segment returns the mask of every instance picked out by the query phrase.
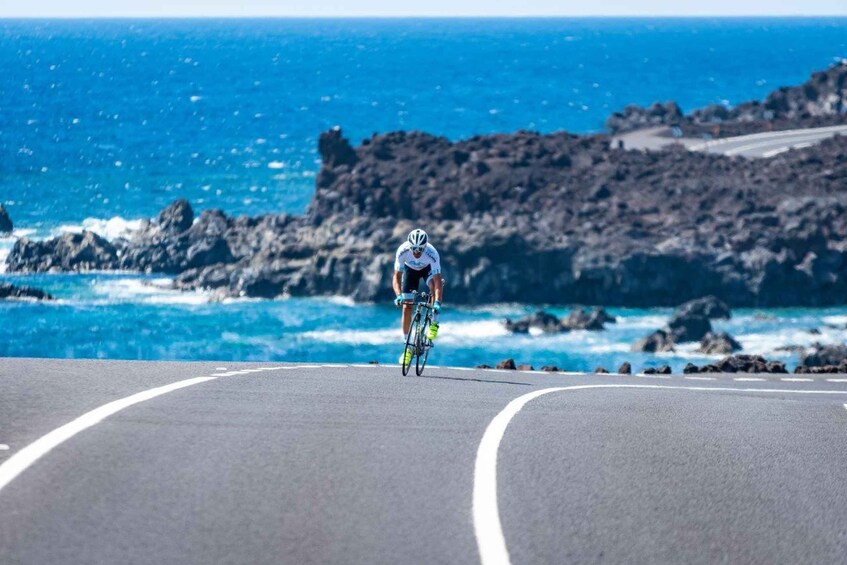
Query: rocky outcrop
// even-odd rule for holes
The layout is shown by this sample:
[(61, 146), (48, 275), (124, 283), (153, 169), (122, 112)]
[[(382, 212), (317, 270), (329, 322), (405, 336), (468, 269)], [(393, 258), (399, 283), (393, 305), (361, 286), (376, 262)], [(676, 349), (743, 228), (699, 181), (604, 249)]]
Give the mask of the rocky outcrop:
[(698, 352), (708, 355), (724, 354), (724, 355), (733, 353), (742, 349), (741, 344), (726, 332), (716, 332), (718, 333), (709, 332), (702, 338)]
[[(393, 252), (411, 228), (423, 225), (440, 252), (447, 285), (444, 299), (454, 303), (598, 304), (635, 307), (670, 306), (677, 302), (711, 295), (731, 306), (819, 306), (842, 303), (847, 293), (847, 165), (847, 138), (839, 137), (757, 162), (675, 149), (647, 153), (611, 150), (606, 136), (577, 136), (562, 132), (544, 135), (523, 131), (507, 135), (484, 135), (456, 142), (419, 132), (395, 132), (371, 137), (355, 148), (335, 129), (322, 135), (318, 147), (323, 161), (314, 198), (304, 216), (272, 215), (232, 218), (218, 210), (205, 210), (196, 217), (188, 202), (177, 202), (130, 237), (107, 242), (87, 234), (40, 242), (21, 240), (7, 257), (9, 272), (117, 269), (174, 274), (177, 288), (204, 288), (225, 296), (269, 297), (343, 294), (359, 301), (390, 301)], [(677, 328), (687, 339), (699, 340), (709, 328), (689, 321)]]
[(505, 325), (506, 329), (513, 333), (528, 333), (530, 328), (536, 328), (546, 333), (558, 333), (568, 331), (568, 328), (564, 326), (559, 318), (544, 311), (540, 310), (528, 316), (515, 321), (506, 318)]
[(7, 211), (1, 203), (0, 205), (0, 235), (7, 235), (12, 233), (14, 228), (12, 221)]
[(709, 319), (730, 319), (732, 313), (726, 303), (714, 296), (707, 296), (689, 301), (679, 306), (674, 315), (681, 317), (689, 317), (694, 316), (703, 317)]
[(742, 348), (732, 337), (725, 333), (713, 334), (710, 319), (728, 319), (731, 314), (728, 306), (720, 300), (713, 296), (707, 296), (686, 302), (678, 307), (665, 328), (652, 333), (633, 345), (632, 350), (637, 351), (650, 352), (673, 351), (676, 344), (695, 341), (701, 341), (700, 352), (731, 353)]
[(837, 345), (823, 346), (819, 345), (812, 350), (801, 353), (800, 360), (800, 366), (809, 368), (813, 367), (834, 366), (839, 366), (843, 364), (847, 364), (847, 345)]
[(769, 361), (762, 356), (754, 355), (737, 355), (724, 358), (716, 364), (703, 366), (699, 368), (699, 372), (704, 373), (773, 373), (782, 374), (787, 373), (784, 363), (776, 361)]
[(53, 300), (54, 297), (40, 289), (27, 286), (16, 286), (9, 283), (4, 283), (0, 282), (0, 300), (11, 299), (49, 300)]
[(688, 134), (711, 133), (719, 123), (722, 133), (736, 135), (772, 129), (783, 129), (847, 123), (847, 61), (842, 61), (823, 71), (813, 73), (809, 80), (800, 86), (780, 88), (770, 93), (764, 101), (745, 102), (733, 107), (714, 105), (695, 110), (688, 115), (684, 115), (675, 102), (655, 103), (649, 107), (629, 106), (622, 111), (613, 113), (606, 122), (606, 128), (614, 134), (654, 126), (680, 126)]
[(630, 362), (625, 362), (623, 363), (622, 363), (617, 372), (619, 374), (629, 375), (632, 371)]
[(517, 368), (514, 359), (508, 358), (497, 363), (495, 368), (497, 369), (516, 370)]
[(632, 130), (665, 125), (676, 125), (685, 120), (683, 112), (676, 102), (671, 101), (664, 104), (657, 102), (648, 107), (642, 107), (635, 105), (629, 105), (621, 112), (614, 112), (606, 121), (606, 128), (613, 133), (619, 133)]
[(562, 325), (571, 330), (579, 330), (598, 331), (605, 330), (605, 323), (616, 323), (617, 319), (613, 316), (609, 315), (603, 308), (595, 308), (589, 309), (580, 308), (572, 310), (566, 319), (562, 320)]
[(610, 315), (602, 308), (596, 308), (590, 309), (576, 308), (566, 318), (561, 319), (544, 311), (538, 311), (528, 316), (515, 321), (508, 319), (504, 322), (506, 329), (513, 333), (528, 333), (530, 328), (536, 328), (545, 333), (560, 333), (572, 330), (582, 330), (597, 331), (605, 329), (604, 323), (616, 323), (616, 318)]
[(92, 232), (83, 231), (82, 233), (67, 233), (55, 239), (44, 241), (35, 241), (24, 238), (19, 239), (15, 244), (7, 259), (8, 271), (53, 272), (104, 270), (113, 270), (121, 268), (117, 248), (105, 239)]
[(637, 352), (646, 352), (650, 353), (665, 352), (670, 352), (674, 351), (674, 342), (672, 336), (669, 332), (660, 329), (655, 331), (637, 342), (632, 346), (631, 350)]

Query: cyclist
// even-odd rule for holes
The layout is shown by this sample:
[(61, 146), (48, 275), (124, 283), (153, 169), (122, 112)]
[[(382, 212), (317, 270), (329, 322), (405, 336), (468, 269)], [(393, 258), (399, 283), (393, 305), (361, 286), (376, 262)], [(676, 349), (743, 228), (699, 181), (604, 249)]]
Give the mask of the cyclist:
[[(433, 245), (428, 242), (428, 237), (425, 231), (421, 229), (415, 229), (409, 233), (407, 241), (400, 245), (396, 252), (392, 285), (396, 296), (395, 305), (403, 307), (401, 324), (404, 342), (411, 323), (412, 311), (412, 304), (406, 296), (413, 291), (418, 290), (420, 281), (425, 280), (431, 295), (434, 299), (433, 310), (436, 315), (440, 312), (443, 289), (443, 284), (439, 254)], [(433, 341), (437, 336), (439, 327), (436, 318), (430, 326), (427, 337)], [(399, 360), (401, 364), (410, 362), (413, 352), (407, 348)]]

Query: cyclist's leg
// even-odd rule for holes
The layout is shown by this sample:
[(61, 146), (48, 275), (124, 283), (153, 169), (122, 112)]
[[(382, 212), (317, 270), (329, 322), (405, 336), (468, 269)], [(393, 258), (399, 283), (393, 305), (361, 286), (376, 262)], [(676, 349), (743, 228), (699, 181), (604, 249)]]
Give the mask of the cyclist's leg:
[[(437, 298), (441, 298), (442, 286), (441, 275), (436, 274), (428, 276), (426, 281), (433, 301)], [(431, 313), (432, 320), (427, 330), (427, 336), (430, 341), (435, 340), (438, 334), (439, 326), (438, 319), (437, 321), (438, 315), (433, 312)]]
[[(419, 285), (420, 272), (405, 268), (402, 274), (401, 288), (403, 294), (408, 294), (417, 289)], [(401, 325), (402, 334), (404, 339), (408, 332), (411, 323), (412, 311), (412, 305), (408, 304), (403, 304), (402, 308)]]

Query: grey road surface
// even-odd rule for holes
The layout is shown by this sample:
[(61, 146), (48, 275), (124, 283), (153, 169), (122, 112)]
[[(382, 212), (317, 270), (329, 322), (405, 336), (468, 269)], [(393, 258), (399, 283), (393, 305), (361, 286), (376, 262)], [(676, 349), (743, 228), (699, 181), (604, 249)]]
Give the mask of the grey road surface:
[(475, 465), (481, 440), (496, 426), (491, 422), (518, 398), (543, 389), (558, 388), (531, 400), (509, 419), (496, 453), (496, 495), (508, 563), (843, 563), (847, 554), (847, 379), (829, 376), (757, 375), (637, 376), (556, 374), (429, 367), (423, 377), (401, 377), (399, 367), (208, 363), (161, 363), (0, 359), (0, 445), (0, 476), (40, 438), (99, 407), (150, 389), (199, 377), (216, 377), (129, 405), (58, 443), (0, 488), (0, 564), (383, 563), (480, 563), (479, 543), (490, 543), (474, 518)]
[(626, 149), (637, 149), (656, 150), (674, 144), (681, 144), (691, 150), (751, 158), (769, 158), (794, 148), (808, 147), (835, 135), (847, 135), (847, 125), (769, 132), (706, 141), (693, 138), (674, 138), (669, 135), (669, 129), (665, 127), (652, 128), (634, 131), (614, 137), (612, 141), (613, 146), (617, 146), (618, 140), (622, 141)]

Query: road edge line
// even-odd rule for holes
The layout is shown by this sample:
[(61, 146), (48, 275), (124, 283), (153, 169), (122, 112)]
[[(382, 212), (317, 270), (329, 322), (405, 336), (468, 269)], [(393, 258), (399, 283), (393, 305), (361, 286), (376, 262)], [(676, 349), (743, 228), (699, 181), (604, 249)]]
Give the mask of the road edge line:
[(519, 396), (508, 403), (490, 422), (486, 428), (478, 448), (474, 467), (472, 499), (472, 519), (481, 565), (511, 565), (510, 559), (500, 518), (497, 494), (497, 460), (500, 443), (511, 420), (528, 402), (548, 393), (591, 389), (614, 388), (685, 390), (716, 392), (745, 392), (803, 394), (847, 394), (847, 391), (836, 391), (715, 387), (707, 387), (637, 384), (591, 384), (541, 389)]
[(64, 425), (49, 432), (20, 450), (0, 465), (0, 491), (30, 466), (53, 449), (77, 434), (95, 425), (110, 416), (128, 407), (173, 391), (219, 378), (210, 376), (193, 378), (140, 392), (108, 403), (92, 410)]

